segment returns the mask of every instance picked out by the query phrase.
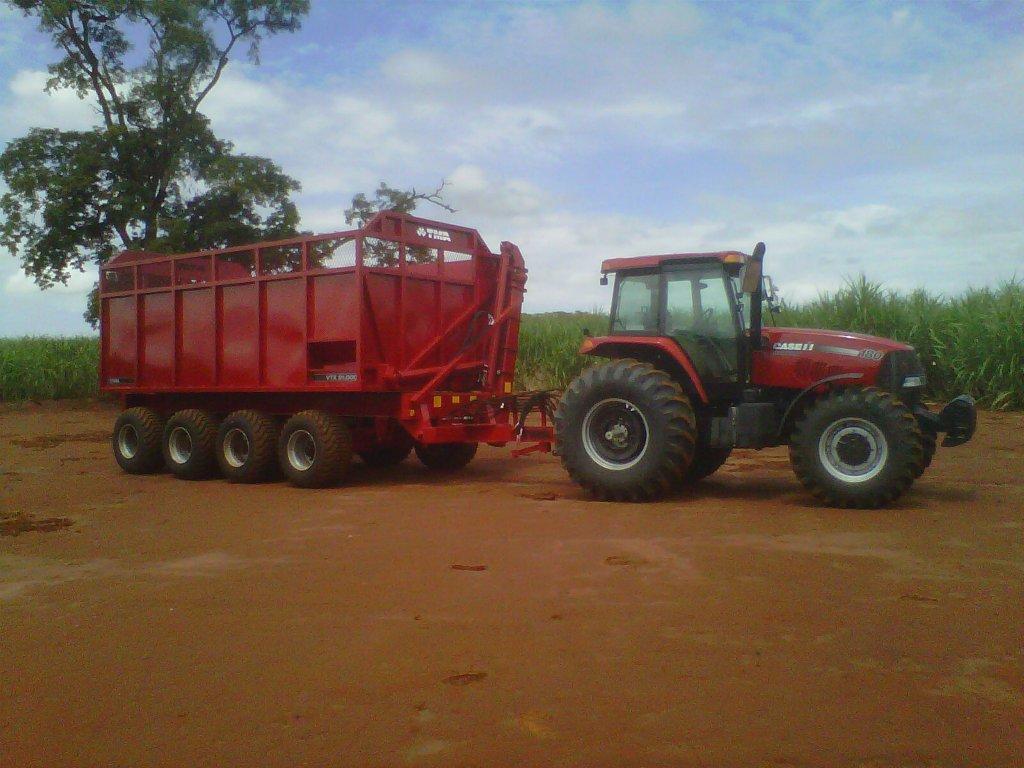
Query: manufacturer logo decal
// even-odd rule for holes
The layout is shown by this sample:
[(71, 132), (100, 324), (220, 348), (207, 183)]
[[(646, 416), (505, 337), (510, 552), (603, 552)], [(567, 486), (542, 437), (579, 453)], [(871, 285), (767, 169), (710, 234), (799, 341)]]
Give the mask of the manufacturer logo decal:
[(434, 228), (421, 226), (416, 229), (416, 234), (421, 237), (447, 242), (452, 242), (451, 234), (447, 231)]
[(865, 349), (860, 352), (860, 356), (863, 358), (874, 361), (880, 360), (884, 356), (882, 352), (872, 349)]
[(773, 350), (777, 351), (794, 352), (810, 351), (814, 349), (814, 345), (812, 343), (790, 342), (777, 342), (773, 344)]

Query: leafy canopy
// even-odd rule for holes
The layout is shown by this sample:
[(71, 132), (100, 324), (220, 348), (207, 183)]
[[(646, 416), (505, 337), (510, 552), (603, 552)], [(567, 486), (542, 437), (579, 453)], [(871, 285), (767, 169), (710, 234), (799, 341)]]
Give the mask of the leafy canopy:
[(199, 107), (219, 81), (232, 55), (243, 46), (256, 63), (261, 42), (267, 35), (297, 30), (310, 5), (306, 0), (6, 0), (35, 19), (63, 55), (49, 70), (48, 89), (69, 88), (95, 103), (99, 125), (83, 132), (36, 128), (10, 143), (0, 156), (0, 174), (9, 189), (0, 199), (0, 243), (19, 257), (25, 270), (42, 288), (67, 280), (71, 270), (107, 259), (122, 247), (155, 251), (188, 251), (295, 234), (299, 214), (289, 196), (300, 187), (270, 159), (234, 153), (231, 143), (216, 137)]

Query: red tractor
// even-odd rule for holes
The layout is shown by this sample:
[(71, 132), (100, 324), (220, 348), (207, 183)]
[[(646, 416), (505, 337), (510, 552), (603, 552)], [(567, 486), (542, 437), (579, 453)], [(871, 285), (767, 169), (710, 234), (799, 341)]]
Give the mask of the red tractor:
[(799, 481), (820, 500), (839, 507), (876, 508), (900, 497), (932, 461), (938, 434), (944, 433), (943, 446), (961, 445), (971, 439), (977, 422), (974, 401), (963, 394), (934, 414), (921, 401), (926, 374), (912, 347), (892, 340), (854, 333), (762, 326), (763, 306), (774, 307), (774, 287), (762, 273), (764, 243), (758, 243), (751, 256), (737, 252), (694, 253), (605, 260), (602, 267), (604, 285), (610, 272), (615, 275), (609, 334), (584, 339), (580, 353), (608, 359), (584, 371), (566, 390), (555, 413), (556, 450), (572, 479), (597, 498), (638, 501), (654, 499), (715, 473), (734, 448), (763, 448), (788, 444), (793, 469)]

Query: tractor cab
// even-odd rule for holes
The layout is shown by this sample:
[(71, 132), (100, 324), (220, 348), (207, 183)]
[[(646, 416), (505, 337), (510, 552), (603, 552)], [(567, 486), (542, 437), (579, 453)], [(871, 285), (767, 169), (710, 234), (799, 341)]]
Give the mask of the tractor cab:
[(749, 378), (751, 325), (754, 319), (760, 324), (762, 296), (761, 255), (755, 248), (756, 257), (735, 251), (677, 254), (605, 261), (601, 271), (615, 274), (609, 337), (632, 336), (658, 338), (675, 344), (691, 364), (710, 400), (731, 400), (736, 398)]

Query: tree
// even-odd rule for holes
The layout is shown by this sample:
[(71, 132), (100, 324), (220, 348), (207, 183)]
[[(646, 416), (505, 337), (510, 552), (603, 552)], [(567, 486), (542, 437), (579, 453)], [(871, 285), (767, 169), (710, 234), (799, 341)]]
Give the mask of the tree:
[[(69, 88), (94, 100), (100, 125), (82, 132), (38, 128), (11, 142), (0, 156), (0, 175), (10, 189), (0, 198), (0, 243), (19, 257), (25, 272), (43, 288), (66, 282), (71, 271), (108, 258), (121, 248), (162, 252), (196, 250), (295, 234), (299, 216), (290, 195), (300, 187), (270, 159), (234, 153), (232, 143), (215, 137), (200, 107), (219, 81), (232, 55), (244, 45), (255, 62), (264, 36), (297, 30), (310, 5), (306, 0), (6, 0), (35, 19), (64, 55), (49, 67), (48, 89)], [(148, 46), (141, 63), (129, 66), (133, 40), (145, 38)], [(95, 323), (95, 312), (87, 309), (86, 317)]]
[[(452, 213), (457, 211), (443, 199), (443, 191), (447, 182), (442, 180), (441, 184), (432, 192), (427, 193), (419, 192), (414, 188), (407, 190), (401, 190), (390, 186), (381, 180), (372, 200), (363, 193), (358, 193), (353, 197), (351, 207), (345, 211), (346, 224), (362, 227), (378, 212), (387, 210), (410, 214), (414, 212), (419, 202), (428, 202)], [(398, 262), (398, 254), (397, 245), (388, 241), (363, 241), (364, 257), (381, 266), (395, 266)], [(430, 248), (411, 246), (407, 249), (407, 259), (417, 263), (425, 263), (434, 258)]]

